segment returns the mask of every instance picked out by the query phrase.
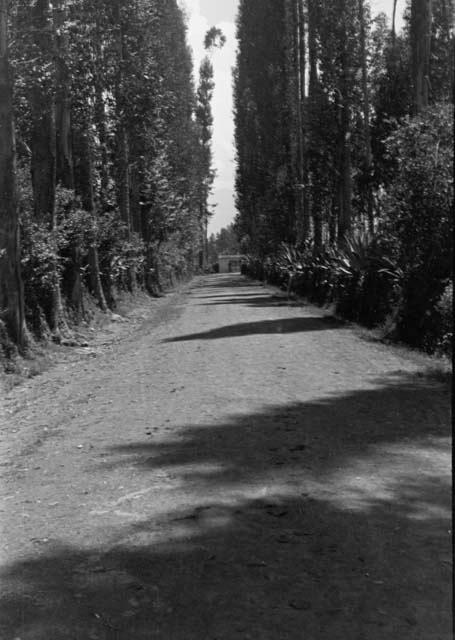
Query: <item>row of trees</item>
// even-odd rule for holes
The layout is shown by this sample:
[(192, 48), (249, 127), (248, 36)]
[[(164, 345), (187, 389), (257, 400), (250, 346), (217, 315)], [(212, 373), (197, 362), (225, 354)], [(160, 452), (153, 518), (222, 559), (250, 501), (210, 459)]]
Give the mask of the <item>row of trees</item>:
[[(66, 329), (69, 316), (78, 321), (84, 314), (84, 291), (90, 291), (103, 311), (115, 304), (115, 291), (119, 286), (133, 290), (139, 283), (155, 294), (170, 279), (187, 274), (204, 261), (203, 238), (208, 214), (207, 199), (213, 180), (210, 151), (211, 125), (210, 101), (213, 89), (213, 70), (208, 57), (202, 64), (198, 90), (193, 85), (191, 53), (186, 43), (185, 18), (176, 0), (43, 0), (0, 0), (0, 322), (15, 344), (25, 347), (28, 329), (41, 334), (49, 330), (57, 340)], [(206, 49), (222, 45), (222, 35), (216, 29), (207, 34)]]
[[(235, 105), (237, 164), (237, 230), (244, 250), (262, 267), (283, 255), (282, 243), (287, 244), (287, 259), (311, 267), (305, 289), (315, 289), (323, 300), (346, 296), (346, 291), (356, 289), (357, 302), (351, 298), (345, 309), (360, 307), (369, 323), (381, 322), (396, 308), (402, 336), (416, 344), (424, 336), (419, 317), (428, 313), (425, 297), (435, 306), (450, 279), (452, 182), (451, 173), (453, 72), (453, 0), (409, 0), (404, 17), (405, 28), (398, 34), (395, 28), (396, 2), (391, 2), (394, 17), (391, 25), (384, 14), (372, 18), (368, 0), (244, 0), (239, 3), (238, 28), (239, 49), (235, 78)], [(373, 281), (366, 287), (366, 271), (390, 273), (387, 302), (374, 300), (373, 286), (379, 298), (388, 287)], [(357, 243), (356, 264), (347, 264), (354, 281), (345, 283), (342, 264), (353, 259), (353, 244)], [(372, 268), (371, 252), (389, 261)], [(413, 307), (411, 317), (404, 307)]]

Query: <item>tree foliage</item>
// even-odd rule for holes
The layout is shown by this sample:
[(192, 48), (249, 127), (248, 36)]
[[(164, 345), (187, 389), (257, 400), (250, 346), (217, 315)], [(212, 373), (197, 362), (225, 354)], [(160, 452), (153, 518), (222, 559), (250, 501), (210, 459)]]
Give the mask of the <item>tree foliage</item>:
[[(144, 286), (150, 293), (157, 294), (177, 277), (186, 277), (198, 267), (201, 242), (201, 203), (205, 202), (213, 176), (211, 165), (211, 121), (210, 102), (213, 90), (213, 74), (209, 62), (205, 63), (203, 82), (195, 92), (191, 54), (186, 41), (185, 21), (177, 0), (95, 0), (20, 0), (2, 3), (2, 50), (10, 54), (2, 59), (1, 80), (11, 82), (13, 101), (6, 116), (17, 137), (17, 151), (8, 167), (0, 166), (2, 181), (17, 160), (18, 199), (12, 198), (8, 218), (14, 236), (14, 219), (19, 220), (22, 236), (19, 253), (13, 258), (16, 279), (15, 290), (21, 299), (19, 269), (22, 264), (27, 322), (38, 335), (50, 331), (58, 341), (71, 319), (80, 320), (84, 314), (84, 295), (92, 292), (102, 309), (115, 306), (116, 290)], [(218, 48), (224, 44), (224, 35), (216, 28), (207, 33), (207, 48)], [(12, 297), (0, 297), (1, 312), (12, 317), (11, 304), (21, 311)], [(10, 329), (12, 338), (20, 342), (17, 330)]]
[(235, 113), (237, 160), (237, 233), (251, 257), (251, 271), (297, 289), (316, 300), (336, 302), (341, 313), (371, 325), (383, 322), (392, 325), (397, 337), (431, 350), (437, 347), (442, 325), (438, 319), (441, 297), (446, 300), (452, 250), (452, 227), (450, 157), (453, 141), (453, 0), (410, 0), (405, 11), (405, 28), (398, 35), (384, 14), (372, 18), (369, 2), (361, 0), (276, 0), (272, 2), (240, 1), (237, 29), (239, 45), (235, 77)]

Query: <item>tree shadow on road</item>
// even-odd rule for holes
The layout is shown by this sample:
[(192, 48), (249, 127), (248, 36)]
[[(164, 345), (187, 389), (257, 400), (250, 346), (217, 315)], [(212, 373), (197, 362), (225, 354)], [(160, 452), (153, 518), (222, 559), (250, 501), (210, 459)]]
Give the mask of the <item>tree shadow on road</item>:
[(216, 328), (208, 331), (197, 333), (189, 334), (168, 338), (162, 341), (168, 343), (197, 340), (209, 340), (225, 338), (231, 338), (254, 335), (282, 334), (328, 330), (338, 329), (347, 326), (333, 317), (308, 316), (304, 317), (283, 318), (281, 319), (239, 323)]
[(291, 299), (288, 300), (286, 296), (276, 296), (272, 295), (268, 296), (245, 295), (230, 297), (217, 296), (218, 299), (213, 300), (216, 296), (208, 296), (213, 302), (200, 303), (200, 306), (212, 306), (235, 305), (240, 305), (252, 307), (299, 307), (301, 308), (307, 306), (305, 302)]
[(10, 566), (5, 577), (12, 592), (3, 595), (2, 637), (32, 639), (122, 640), (126, 639), (203, 640), (250, 638), (256, 640), (321, 640), (445, 639), (450, 637), (450, 475), (447, 468), (449, 431), (447, 389), (429, 381), (399, 376), (378, 383), (376, 388), (239, 415), (211, 425), (184, 425), (178, 438), (165, 443), (141, 442), (109, 449), (111, 468), (128, 463), (151, 484), (157, 470), (172, 471), (186, 497), (179, 507), (164, 507), (158, 518), (143, 517), (106, 533), (106, 541), (80, 549), (50, 544), (37, 557)]
[[(214, 459), (227, 464), (236, 477), (245, 478), (263, 468), (267, 469), (280, 450), (285, 455), (293, 452), (299, 467), (302, 461), (318, 472), (343, 465), (347, 457), (358, 455), (384, 443), (410, 443), (426, 437), (450, 438), (449, 387), (430, 377), (402, 373), (398, 371), (371, 383), (372, 387), (339, 394), (324, 395), (311, 401), (291, 403), (269, 407), (263, 412), (232, 416), (231, 420), (218, 424), (199, 426), (185, 425), (180, 431), (180, 439), (166, 443), (140, 442), (111, 448), (110, 453), (152, 454), (144, 464), (153, 467)], [(292, 460), (286, 459), (286, 469), (293, 466)]]
[(234, 288), (238, 290), (245, 289), (250, 289), (253, 287), (264, 287), (264, 283), (257, 283), (249, 280), (245, 277), (239, 274), (221, 274), (217, 275), (213, 275), (206, 278), (192, 288), (192, 292), (202, 291), (205, 289), (219, 289), (221, 293), (224, 289), (230, 289)]
[(272, 298), (276, 298), (280, 297), (284, 300), (285, 296), (275, 296), (271, 294), (270, 296), (264, 296), (262, 292), (254, 292), (250, 291), (233, 295), (233, 291), (229, 291), (224, 293), (211, 294), (203, 295), (197, 295), (197, 300), (213, 300), (214, 304), (221, 303), (225, 300), (234, 302), (239, 301), (246, 301), (250, 299), (260, 298), (265, 300), (269, 300)]

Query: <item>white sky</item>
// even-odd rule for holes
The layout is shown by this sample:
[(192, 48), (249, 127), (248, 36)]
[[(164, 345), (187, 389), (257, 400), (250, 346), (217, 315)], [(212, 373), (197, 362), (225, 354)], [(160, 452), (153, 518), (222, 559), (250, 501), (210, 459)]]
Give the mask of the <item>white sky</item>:
[[(180, 4), (184, 7), (188, 16), (188, 39), (194, 54), (195, 73), (197, 77), (200, 62), (205, 53), (203, 43), (205, 34), (210, 27), (215, 26), (220, 27), (228, 40), (222, 51), (215, 51), (213, 58), (215, 77), (215, 88), (212, 107), (214, 116), (213, 145), (214, 166), (217, 172), (212, 199), (212, 203), (218, 203), (215, 213), (209, 224), (209, 233), (216, 232), (230, 223), (235, 216), (234, 197), (234, 176), (235, 172), (234, 159), (235, 155), (233, 138), (234, 132), (233, 120), (232, 69), (235, 63), (236, 42), (234, 21), (239, 0), (180, 0)], [(373, 15), (383, 11), (391, 17), (393, 0), (370, 0)], [(405, 0), (398, 0), (397, 17), (397, 27), (400, 28), (400, 20), (405, 4)]]

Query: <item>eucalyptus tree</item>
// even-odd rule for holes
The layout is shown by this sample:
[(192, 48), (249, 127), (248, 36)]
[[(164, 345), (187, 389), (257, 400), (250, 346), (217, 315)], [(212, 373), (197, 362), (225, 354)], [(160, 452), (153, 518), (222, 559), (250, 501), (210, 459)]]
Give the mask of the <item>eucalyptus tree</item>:
[(417, 114), (429, 105), (430, 93), (430, 63), (431, 47), (432, 25), (432, 8), (433, 0), (412, 0), (411, 7), (411, 33), (412, 73), (414, 96), (414, 109)]
[(308, 238), (310, 231), (310, 217), (308, 191), (307, 135), (306, 90), (306, 66), (307, 58), (306, 35), (306, 19), (303, 0), (286, 0), (284, 7), (286, 30), (284, 43), (286, 59), (287, 90), (286, 99), (288, 105), (290, 118), (289, 127), (290, 169), (295, 192), (294, 203), (294, 219), (296, 242), (301, 243)]
[(295, 108), (291, 101), (289, 86), (289, 35), (291, 31), (286, 21), (286, 0), (260, 2), (256, 0), (240, 2), (237, 23), (237, 33), (239, 44), (234, 82), (235, 92), (235, 129), (237, 164), (236, 182), (238, 218), (237, 226), (251, 252), (261, 256), (269, 255), (281, 242), (296, 242), (296, 172), (292, 160), (290, 123), (294, 121)]
[(48, 323), (56, 339), (60, 339), (61, 329), (66, 330), (62, 299), (57, 237), (58, 229), (56, 202), (57, 166), (56, 89), (56, 69), (55, 62), (56, 30), (54, 8), (50, 0), (36, 0), (31, 9), (31, 27), (33, 50), (36, 55), (34, 67), (34, 73), (30, 75), (30, 102), (32, 122), (30, 143), (31, 153), (31, 173), (33, 190), (35, 218), (46, 223), (50, 232), (52, 256), (51, 265), (50, 299), (46, 307)]
[(23, 349), (25, 343), (25, 322), (22, 279), (21, 280), (19, 222), (16, 185), (16, 158), (13, 101), (12, 73), (9, 57), (9, 0), (0, 0), (0, 319), (5, 325), (10, 339)]
[(455, 35), (454, 31), (455, 21), (455, 4), (454, 0), (433, 0), (432, 9), (432, 16), (430, 54), (430, 70), (431, 102), (454, 102), (454, 87), (455, 77), (454, 72), (455, 50)]
[[(13, 32), (11, 57), (14, 70), (14, 106), (19, 144), (19, 204), (23, 234), (21, 258), (24, 269), (27, 318), (37, 333), (45, 333), (48, 325), (56, 337), (65, 329), (66, 307), (73, 319), (84, 315), (83, 294), (87, 287), (103, 310), (114, 303), (114, 286), (146, 284), (153, 293), (160, 289), (160, 274), (182, 273), (191, 270), (199, 241), (199, 194), (205, 178), (194, 160), (199, 146), (199, 128), (196, 122), (196, 98), (183, 14), (176, 0), (137, 0), (133, 2), (100, 0), (19, 0), (10, 6)], [(215, 33), (209, 46), (220, 45), (222, 38)]]
[(372, 177), (373, 171), (373, 162), (371, 140), (371, 124), (370, 91), (368, 75), (367, 42), (367, 23), (366, 6), (364, 0), (358, 0), (358, 4), (360, 43), (361, 69), (362, 75), (362, 100), (364, 159), (363, 167), (362, 168), (364, 191), (362, 200), (364, 201), (366, 212), (366, 219), (370, 232), (374, 233), (375, 224), (374, 221), (374, 209)]

